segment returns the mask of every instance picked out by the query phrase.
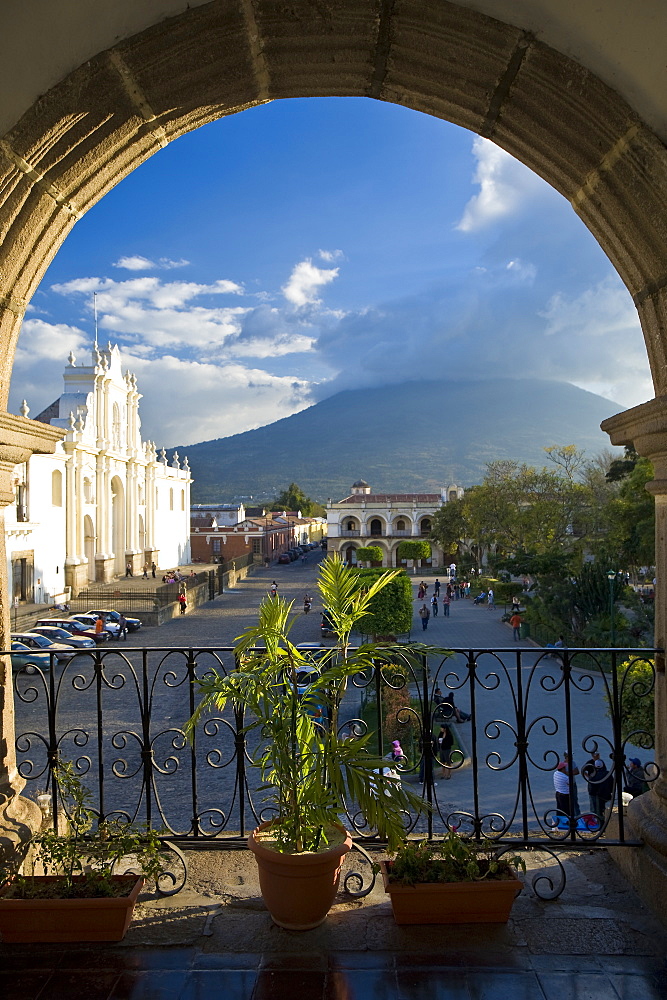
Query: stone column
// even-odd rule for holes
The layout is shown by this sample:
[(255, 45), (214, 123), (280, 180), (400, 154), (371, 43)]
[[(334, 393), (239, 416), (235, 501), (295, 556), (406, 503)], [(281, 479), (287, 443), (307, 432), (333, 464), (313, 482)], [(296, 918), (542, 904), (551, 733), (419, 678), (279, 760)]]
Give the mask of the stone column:
[(616, 861), (625, 871), (650, 905), (664, 918), (664, 901), (667, 890), (667, 677), (665, 671), (665, 651), (667, 640), (667, 396), (662, 396), (604, 420), (601, 426), (614, 445), (633, 446), (639, 454), (650, 459), (653, 464), (655, 479), (645, 487), (655, 497), (656, 533), (655, 647), (664, 651), (656, 656), (655, 701), (655, 748), (654, 759), (660, 770), (660, 775), (651, 785), (650, 791), (632, 800), (627, 810), (628, 836), (641, 838), (645, 846), (638, 850), (619, 849), (614, 852)]
[[(9, 856), (30, 838), (31, 833), (41, 824), (41, 813), (36, 803), (19, 795), (26, 782), (18, 774), (16, 764), (12, 672), (9, 657), (0, 657), (0, 857)], [(64, 435), (63, 430), (0, 411), (0, 650), (10, 649), (10, 610), (4, 537), (4, 507), (14, 503), (13, 474), (15, 465), (26, 462), (33, 453), (51, 454)]]

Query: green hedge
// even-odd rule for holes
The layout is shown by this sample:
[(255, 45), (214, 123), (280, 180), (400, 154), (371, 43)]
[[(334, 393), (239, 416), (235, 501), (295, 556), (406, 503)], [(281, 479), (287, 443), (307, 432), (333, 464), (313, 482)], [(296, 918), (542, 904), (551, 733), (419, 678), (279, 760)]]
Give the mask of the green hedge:
[(471, 580), (471, 596), (476, 597), (481, 588), (487, 593), (490, 585), (494, 592), (494, 599), (496, 604), (510, 603), (513, 597), (517, 595), (522, 602), (522, 585), (519, 583), (508, 583), (489, 577), (475, 578)]
[[(388, 584), (373, 599), (370, 606), (370, 612), (359, 621), (357, 628), (359, 632), (369, 635), (395, 635), (411, 632), (413, 616), (412, 587), (409, 577), (403, 571)], [(369, 585), (387, 570), (379, 568), (368, 568), (355, 571), (362, 581), (367, 580)]]

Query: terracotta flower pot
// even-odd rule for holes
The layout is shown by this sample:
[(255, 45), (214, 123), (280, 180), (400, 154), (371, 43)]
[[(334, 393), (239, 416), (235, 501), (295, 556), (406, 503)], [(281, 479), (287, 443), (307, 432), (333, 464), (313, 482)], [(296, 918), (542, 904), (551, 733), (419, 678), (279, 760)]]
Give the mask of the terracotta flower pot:
[(399, 924), (441, 924), (491, 922), (507, 922), (514, 900), (523, 888), (523, 884), (518, 878), (447, 883), (419, 883), (413, 886), (404, 886), (390, 883), (387, 862), (381, 861), (381, 869), (385, 890), (390, 895), (395, 922)]
[[(0, 898), (0, 940), (4, 943), (119, 941), (123, 938), (129, 926), (136, 901), (144, 880), (136, 875), (113, 875), (114, 882), (127, 885), (128, 895), (115, 897), (68, 899), (58, 898), (32, 899)], [(36, 876), (40, 882), (57, 880), (52, 876)]]
[(262, 823), (248, 838), (248, 847), (254, 853), (258, 867), (262, 896), (274, 922), (280, 926), (292, 930), (307, 930), (316, 927), (324, 921), (336, 895), (343, 858), (350, 850), (352, 843), (350, 835), (341, 827), (345, 838), (343, 842), (322, 851), (294, 855), (281, 853), (266, 845), (258, 837), (271, 823)]

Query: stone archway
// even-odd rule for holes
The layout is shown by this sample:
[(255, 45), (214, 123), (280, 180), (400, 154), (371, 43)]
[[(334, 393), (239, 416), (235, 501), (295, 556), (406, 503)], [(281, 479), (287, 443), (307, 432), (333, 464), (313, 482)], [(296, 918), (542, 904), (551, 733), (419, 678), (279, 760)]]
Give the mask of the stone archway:
[[(119, 181), (165, 144), (200, 125), (272, 99), (314, 96), (363, 96), (399, 104), (452, 122), (491, 139), (532, 168), (567, 199), (611, 260), (632, 295), (640, 313), (657, 399), (605, 423), (615, 443), (632, 442), (655, 462), (659, 536), (658, 579), (667, 575), (667, 399), (667, 208), (667, 149), (621, 97), (586, 69), (519, 28), (451, 3), (338, 0), (327, 4), (277, 4), (263, 0), (232, 0), (200, 4), (95, 54), (36, 101), (0, 141), (0, 413), (0, 505), (12, 502), (11, 467), (35, 451), (51, 449), (59, 435), (5, 412), (15, 345), (27, 305), (53, 256), (77, 220)], [(647, 841), (667, 855), (667, 684), (661, 659), (658, 676), (658, 760), (664, 776), (634, 809)], [(13, 767), (11, 698), (3, 694), (0, 794), (10, 799), (22, 785)], [(667, 630), (667, 603), (658, 584), (655, 644), (664, 647)], [(9, 636), (7, 579), (0, 580), (3, 644)], [(3, 830), (14, 814), (11, 805), (4, 810)], [(660, 797), (660, 817), (648, 816)]]

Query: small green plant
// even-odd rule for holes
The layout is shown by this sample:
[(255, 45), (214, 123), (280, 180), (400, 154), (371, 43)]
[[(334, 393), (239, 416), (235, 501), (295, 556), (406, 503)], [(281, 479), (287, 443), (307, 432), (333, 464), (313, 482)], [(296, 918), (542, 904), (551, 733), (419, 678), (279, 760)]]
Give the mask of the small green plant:
[(409, 886), (422, 883), (447, 883), (515, 878), (514, 868), (519, 868), (525, 872), (525, 863), (519, 855), (497, 857), (497, 846), (485, 839), (479, 844), (451, 830), (445, 839), (437, 844), (430, 844), (426, 841), (406, 843), (398, 849), (394, 859), (387, 865), (391, 883)]
[[(54, 769), (58, 791), (66, 816), (66, 832), (49, 829), (36, 834), (31, 842), (32, 856), (29, 872), (14, 876), (4, 895), (16, 898), (71, 898), (116, 896), (120, 888), (112, 877), (124, 859), (128, 859), (129, 867), (143, 877), (157, 879), (164, 868), (163, 850), (159, 836), (156, 831), (113, 819), (100, 822), (91, 804), (91, 793), (82, 783), (71, 762), (59, 762)], [(49, 875), (56, 876), (56, 880), (46, 884), (35, 874), (38, 865)]]

